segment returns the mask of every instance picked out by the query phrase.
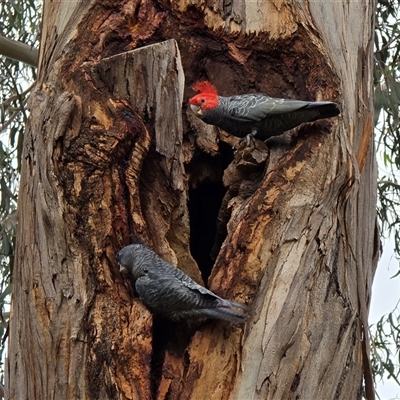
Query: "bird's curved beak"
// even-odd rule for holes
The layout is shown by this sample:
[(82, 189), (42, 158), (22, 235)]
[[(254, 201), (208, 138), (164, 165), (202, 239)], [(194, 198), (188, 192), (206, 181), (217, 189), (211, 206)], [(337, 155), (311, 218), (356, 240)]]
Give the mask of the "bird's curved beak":
[(201, 106), (193, 105), (195, 104), (190, 104), (190, 107), (193, 112), (197, 115), (203, 115), (202, 111), (200, 107)]
[(120, 273), (124, 274), (125, 275), (129, 274), (129, 270), (125, 267), (120, 264), (117, 265), (119, 265), (119, 269)]

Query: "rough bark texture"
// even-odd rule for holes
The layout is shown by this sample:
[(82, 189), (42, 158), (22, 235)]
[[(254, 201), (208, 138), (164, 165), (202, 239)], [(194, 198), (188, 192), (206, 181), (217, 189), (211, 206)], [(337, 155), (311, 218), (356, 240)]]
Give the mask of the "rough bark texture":
[[(31, 115), (25, 139), (19, 208), (19, 222), (6, 391), (11, 399), (358, 399), (363, 392), (363, 374), (369, 399), (373, 398), (369, 376), (367, 316), (378, 248), (375, 225), (376, 170), (372, 132), (372, 42), (374, 2), (267, 2), (241, 1), (208, 3), (203, 1), (104, 0), (88, 2), (45, 2), (38, 85), (30, 100)], [(151, 315), (140, 302), (129, 283), (120, 275), (113, 255), (136, 236), (199, 282), (208, 279), (208, 286), (220, 296), (248, 303), (251, 311), (244, 327), (213, 321), (194, 326), (169, 323)], [(338, 101), (342, 106), (342, 117), (301, 127), (297, 133), (244, 149), (236, 139), (203, 124), (186, 111), (192, 83), (201, 78), (209, 78), (224, 96), (258, 90), (276, 97)]]

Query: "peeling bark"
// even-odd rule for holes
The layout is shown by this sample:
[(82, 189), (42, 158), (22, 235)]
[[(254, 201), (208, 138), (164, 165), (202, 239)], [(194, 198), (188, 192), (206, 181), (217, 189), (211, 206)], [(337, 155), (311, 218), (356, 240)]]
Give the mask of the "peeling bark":
[[(378, 251), (376, 224), (376, 170), (372, 132), (372, 62), (373, 4), (286, 2), (249, 2), (161, 1), (109, 1), (45, 3), (38, 83), (30, 99), (31, 114), (25, 139), (19, 206), (19, 224), (7, 370), (6, 397), (12, 399), (314, 399), (361, 398), (364, 377), (368, 399), (372, 399), (368, 350), (367, 314)], [(244, 327), (213, 321), (191, 325), (171, 323), (150, 314), (118, 271), (114, 253), (138, 237), (163, 257), (223, 297), (249, 304), (249, 317)], [(294, 133), (245, 149), (239, 140), (193, 119), (186, 106), (193, 82), (204, 77), (212, 81), (223, 95), (260, 91), (275, 97), (338, 101), (342, 106), (342, 117), (303, 126)]]

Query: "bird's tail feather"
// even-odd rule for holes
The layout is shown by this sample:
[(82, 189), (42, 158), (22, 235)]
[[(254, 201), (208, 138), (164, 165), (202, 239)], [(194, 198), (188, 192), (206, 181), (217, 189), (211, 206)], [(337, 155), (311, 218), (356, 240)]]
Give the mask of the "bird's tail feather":
[(224, 300), (228, 303), (229, 303), (229, 307), (238, 308), (242, 309), (243, 310), (247, 310), (248, 308), (246, 304), (245, 306), (245, 304), (232, 301), (228, 300)]
[(207, 309), (203, 310), (203, 315), (204, 315), (210, 318), (219, 319), (227, 321), (233, 323), (243, 323), (245, 319), (245, 315), (236, 311), (232, 310), (228, 308), (214, 308), (212, 309)]
[(243, 310), (247, 310), (249, 308), (245, 304), (229, 300), (228, 300), (218, 297), (218, 303), (219, 307), (228, 308), (228, 309), (233, 308), (238, 308)]
[(340, 114), (340, 111), (337, 104), (332, 102), (315, 102), (313, 103), (309, 103), (309, 105), (305, 108), (307, 109), (311, 109), (318, 110), (319, 114), (318, 116), (317, 116), (312, 120), (310, 122), (320, 119), (329, 118), (336, 116)]

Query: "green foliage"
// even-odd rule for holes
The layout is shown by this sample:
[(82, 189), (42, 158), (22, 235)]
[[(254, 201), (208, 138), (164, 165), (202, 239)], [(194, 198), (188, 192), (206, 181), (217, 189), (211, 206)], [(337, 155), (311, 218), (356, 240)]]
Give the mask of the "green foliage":
[[(2, 143), (8, 141), (7, 145), (13, 150), (16, 149), (14, 157), (20, 164), (24, 127), (27, 119), (26, 100), (32, 84), (36, 78), (36, 68), (21, 63), (4, 57), (0, 57), (1, 72), (0, 75), (1, 97), (0, 110), (0, 132), (3, 133), (1, 137)], [(12, 1), (6, 0), (2, 0), (0, 4), (0, 35), (12, 39), (17, 40), (37, 48), (39, 44), (40, 18), (40, 4), (36, 1), (32, 0), (28, 1), (16, 0)]]
[(400, 317), (398, 305), (394, 311), (382, 317), (376, 325), (372, 339), (373, 345), (371, 353), (372, 353), (372, 368), (375, 380), (382, 379), (393, 380), (400, 386), (399, 374), (400, 362)]
[[(379, 192), (379, 198), (386, 202), (385, 197), (388, 191), (394, 190), (398, 193), (400, 186), (394, 185), (390, 189), (390, 182), (397, 184), (397, 178), (400, 165), (400, 141), (399, 118), (400, 94), (400, 81), (399, 76), (400, 68), (400, 13), (398, 0), (381, 0), (377, 6), (375, 41), (375, 67), (374, 72), (375, 94), (375, 129), (378, 148), (382, 153), (382, 160), (390, 176), (381, 177), (385, 185)], [(386, 214), (387, 208), (381, 215), (382, 231), (386, 231), (387, 223), (392, 224), (396, 214)], [(396, 253), (400, 254), (400, 243), (396, 240)]]
[[(378, 211), (382, 237), (394, 237), (395, 249), (395, 257), (400, 260), (400, 170), (400, 118), (399, 114), (400, 106), (400, 7), (399, 0), (378, 0), (376, 19), (375, 44), (375, 68), (374, 72), (375, 94), (375, 133), (377, 145), (378, 163), (384, 166), (384, 171), (379, 170), (378, 193)], [(372, 365), (376, 383), (381, 379), (393, 379), (400, 387), (400, 366), (399, 357), (400, 337), (399, 333), (400, 324), (398, 304), (393, 312), (383, 316), (377, 324), (371, 327), (372, 335)], [(395, 275), (400, 275), (400, 270)]]
[[(7, 323), (9, 311), (9, 299), (11, 292), (11, 277), (14, 254), (16, 231), (16, 203), (19, 179), (19, 173), (12, 165), (12, 160), (13, 156), (4, 146), (0, 141), (0, 186), (1, 190), (0, 205), (0, 340), (5, 337), (5, 333), (7, 329)], [(0, 350), (0, 358), (2, 361), (5, 346), (1, 345)]]

